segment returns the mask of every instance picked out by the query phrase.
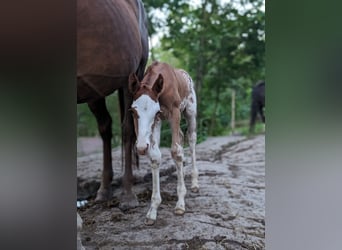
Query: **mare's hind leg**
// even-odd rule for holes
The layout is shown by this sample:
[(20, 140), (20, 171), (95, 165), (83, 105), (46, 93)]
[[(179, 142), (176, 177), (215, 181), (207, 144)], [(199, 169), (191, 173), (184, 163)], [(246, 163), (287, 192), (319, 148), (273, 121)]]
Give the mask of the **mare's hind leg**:
[(88, 103), (90, 109), (96, 118), (98, 124), (98, 128), (103, 142), (103, 166), (102, 179), (101, 184), (96, 197), (96, 201), (101, 201), (110, 199), (112, 196), (111, 184), (113, 176), (112, 161), (111, 149), (112, 127), (112, 120), (110, 116), (106, 107), (105, 99), (103, 98), (96, 101)]

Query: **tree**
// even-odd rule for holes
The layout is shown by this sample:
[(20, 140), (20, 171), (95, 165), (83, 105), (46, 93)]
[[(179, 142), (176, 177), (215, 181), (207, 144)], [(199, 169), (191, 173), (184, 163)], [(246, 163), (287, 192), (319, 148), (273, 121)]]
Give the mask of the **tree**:
[[(166, 16), (167, 31), (163, 36), (161, 43), (162, 50), (173, 54), (193, 77), (198, 98), (199, 108), (199, 129), (207, 129), (209, 134), (216, 134), (222, 132), (227, 124), (227, 119), (230, 102), (226, 100), (230, 95), (230, 90), (234, 89), (237, 94), (237, 119), (246, 119), (248, 115), (249, 105), (248, 91), (257, 80), (264, 78), (265, 70), (265, 60), (264, 13), (261, 9), (262, 1), (244, 1), (238, 6), (231, 3), (221, 4), (216, 0), (202, 0), (200, 6), (193, 7), (186, 1), (174, 1), (170, 0), (161, 5), (161, 10), (166, 10)], [(252, 8), (245, 8), (249, 4)], [(152, 1), (146, 1), (148, 5)]]
[[(194, 79), (198, 102), (198, 136), (200, 141), (207, 135), (217, 135), (225, 133), (230, 123), (231, 89), (236, 91), (236, 120), (244, 120), (249, 118), (250, 96), (251, 87), (259, 80), (265, 78), (265, 13), (260, 7), (265, 3), (261, 0), (244, 0), (226, 3), (216, 0), (202, 0), (195, 6), (184, 0), (143, 0), (148, 17), (150, 38), (157, 34), (161, 37), (159, 47), (150, 47), (150, 60), (158, 60), (167, 62), (176, 67), (185, 69)], [(166, 133), (165, 138), (170, 137)]]

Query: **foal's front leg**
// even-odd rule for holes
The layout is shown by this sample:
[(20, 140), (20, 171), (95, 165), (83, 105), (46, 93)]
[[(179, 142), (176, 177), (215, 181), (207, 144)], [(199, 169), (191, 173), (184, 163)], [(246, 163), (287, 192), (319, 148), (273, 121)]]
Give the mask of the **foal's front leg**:
[(153, 187), (152, 192), (151, 203), (150, 208), (146, 216), (145, 224), (148, 225), (152, 225), (155, 223), (157, 216), (157, 210), (161, 202), (160, 187), (159, 171), (159, 167), (161, 162), (161, 153), (159, 149), (161, 123), (159, 119), (155, 122), (155, 126), (153, 130), (152, 135), (151, 145), (148, 151), (149, 156), (151, 161), (152, 179), (152, 183)]
[(180, 121), (181, 115), (179, 109), (173, 109), (173, 115), (170, 121), (171, 125), (172, 133), (172, 142), (171, 151), (172, 157), (176, 163), (177, 173), (177, 190), (178, 200), (175, 209), (174, 213), (177, 215), (183, 215), (185, 212), (185, 203), (184, 198), (186, 194), (186, 189), (184, 179), (183, 165), (184, 155), (182, 144), (180, 125)]

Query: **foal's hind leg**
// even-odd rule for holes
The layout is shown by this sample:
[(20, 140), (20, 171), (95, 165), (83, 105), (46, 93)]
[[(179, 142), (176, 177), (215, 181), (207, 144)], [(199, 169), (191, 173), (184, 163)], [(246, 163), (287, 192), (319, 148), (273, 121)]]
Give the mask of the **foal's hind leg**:
[(103, 98), (96, 101), (88, 103), (90, 109), (96, 118), (98, 124), (98, 128), (103, 142), (103, 168), (102, 179), (101, 184), (96, 197), (96, 201), (101, 201), (105, 200), (110, 199), (112, 195), (111, 184), (113, 176), (112, 161), (111, 149), (112, 127), (112, 120), (110, 116), (106, 107), (105, 99)]
[(191, 186), (191, 191), (196, 193), (199, 191), (198, 176), (198, 171), (196, 163), (196, 154), (195, 149), (197, 140), (196, 117), (196, 105), (193, 105), (188, 107), (185, 111), (185, 115), (187, 122), (188, 128), (187, 135), (190, 149), (191, 157), (191, 164), (192, 168), (191, 181), (192, 181)]
[(184, 176), (183, 165), (184, 155), (183, 148), (181, 144), (181, 139), (180, 134), (181, 136), (180, 123), (180, 113), (179, 109), (174, 108), (172, 112), (172, 117), (170, 121), (171, 125), (172, 133), (172, 142), (171, 151), (172, 157), (174, 160), (176, 164), (177, 172), (177, 190), (178, 200), (175, 209), (175, 214), (179, 215), (183, 215), (185, 212), (185, 203), (184, 198), (186, 194), (186, 189), (184, 180)]

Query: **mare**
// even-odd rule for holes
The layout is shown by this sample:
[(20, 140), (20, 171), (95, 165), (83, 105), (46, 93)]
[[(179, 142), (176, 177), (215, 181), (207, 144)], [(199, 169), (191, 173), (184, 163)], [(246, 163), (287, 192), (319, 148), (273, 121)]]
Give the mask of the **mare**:
[(159, 149), (161, 124), (161, 120), (168, 120), (172, 131), (172, 137), (171, 154), (176, 164), (177, 172), (177, 190), (178, 200), (174, 212), (177, 215), (183, 215), (185, 211), (185, 204), (184, 199), (186, 192), (184, 180), (183, 164), (184, 158), (183, 145), (183, 134), (180, 127), (181, 113), (183, 113), (187, 122), (188, 129), (187, 134), (191, 154), (192, 178), (191, 190), (194, 192), (199, 192), (198, 177), (198, 171), (196, 165), (195, 147), (197, 138), (196, 129), (196, 121), (197, 105), (196, 96), (192, 80), (188, 73), (180, 69), (176, 69), (165, 63), (154, 62), (147, 69), (142, 81), (141, 82), (135, 74), (130, 75), (129, 84), (129, 89), (133, 95), (132, 111), (135, 130), (137, 137), (136, 147), (139, 155), (147, 155), (150, 159), (151, 163), (153, 188), (150, 208), (146, 216), (145, 225), (153, 225), (157, 217), (157, 210), (161, 202), (159, 176), (159, 169), (161, 161), (161, 153)]
[(254, 133), (254, 128), (256, 121), (257, 115), (259, 114), (263, 123), (265, 123), (264, 109), (265, 105), (265, 81), (260, 81), (253, 87), (252, 92), (251, 110), (250, 121), (250, 133)]
[(103, 168), (101, 184), (96, 197), (97, 202), (112, 198), (111, 184), (113, 176), (111, 148), (112, 130), (112, 120), (105, 103), (105, 98), (118, 89), (121, 115), (122, 137), (122, 146), (124, 152), (121, 164), (125, 158), (123, 181), (123, 190), (120, 206), (137, 206), (137, 200), (132, 191), (133, 176), (132, 169), (133, 149), (135, 140), (134, 127), (132, 119), (128, 112), (133, 99), (132, 95), (128, 91), (128, 78), (131, 73), (135, 73), (140, 80), (143, 76), (148, 58), (148, 41), (147, 20), (142, 0), (77, 0), (77, 103), (87, 103), (90, 109), (96, 118), (103, 143)]

